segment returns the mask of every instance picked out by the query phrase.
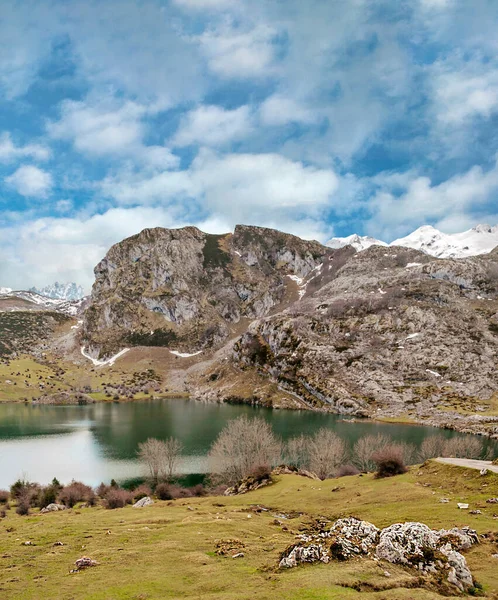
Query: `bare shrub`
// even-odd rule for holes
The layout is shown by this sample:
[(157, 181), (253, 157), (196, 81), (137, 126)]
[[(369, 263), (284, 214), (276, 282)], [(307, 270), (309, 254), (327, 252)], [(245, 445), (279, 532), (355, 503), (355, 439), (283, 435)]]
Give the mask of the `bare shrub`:
[(353, 463), (363, 472), (369, 472), (374, 470), (376, 465), (372, 457), (376, 452), (389, 444), (391, 439), (381, 433), (376, 435), (368, 435), (361, 438), (354, 444), (353, 451)]
[(72, 481), (69, 485), (63, 487), (59, 495), (59, 500), (66, 506), (70, 508), (74, 507), (79, 502), (86, 502), (90, 504), (95, 504), (95, 494), (92, 488), (81, 482)]
[(212, 446), (208, 455), (210, 471), (214, 480), (219, 483), (233, 484), (239, 481), (249, 474), (256, 467), (260, 465), (274, 466), (279, 462), (281, 454), (281, 444), (274, 434), (269, 424), (261, 418), (250, 419), (245, 415), (234, 420), (229, 421)]
[(0, 490), (0, 503), (7, 503), (9, 499), (9, 492), (6, 490)]
[(438, 457), (443, 455), (443, 449), (445, 442), (444, 438), (438, 435), (433, 435), (424, 439), (420, 447), (418, 453), (419, 459), (422, 463), (429, 459)]
[(336, 477), (340, 477), (357, 475), (361, 472), (360, 471), (355, 465), (351, 464), (344, 464), (339, 467), (336, 472)]
[(133, 501), (133, 493), (127, 490), (120, 488), (111, 487), (108, 491), (104, 500), (104, 504), (105, 508), (109, 509), (113, 509), (122, 508), (127, 504), (131, 504)]
[(286, 463), (297, 468), (306, 468), (309, 464), (309, 439), (303, 435), (301, 436), (289, 439), (286, 443), (284, 457)]
[(145, 497), (151, 496), (152, 492), (151, 488), (147, 485), (146, 484), (142, 484), (133, 490), (133, 497), (135, 501), (137, 501)]
[(377, 478), (389, 477), (407, 472), (404, 460), (404, 450), (401, 444), (391, 444), (378, 450), (373, 456), (377, 468), (375, 476)]
[(138, 457), (146, 464), (153, 482), (156, 483), (163, 478), (171, 480), (175, 473), (182, 449), (182, 444), (176, 439), (172, 437), (165, 441), (152, 438), (147, 439), (146, 442), (139, 444)]
[(448, 440), (446, 440), (443, 447), (442, 456), (447, 457), (464, 458), (477, 459), (482, 456), (484, 449), (482, 441), (474, 437), (454, 437)]
[(23, 478), (18, 480), (11, 486), (10, 491), (10, 495), (12, 499), (17, 500), (22, 496), (24, 500), (28, 499), (30, 506), (36, 505), (36, 501), (40, 490), (40, 486), (36, 483), (30, 482)]
[(24, 491), (19, 494), (17, 498), (17, 502), (16, 513), (22, 516), (28, 515), (30, 511), (30, 499), (31, 501), (29, 490), (25, 489)]
[(203, 484), (200, 484), (200, 483), (190, 488), (190, 490), (193, 496), (197, 497), (201, 497), (206, 496), (208, 492), (207, 491)]
[(155, 493), (158, 499), (161, 500), (169, 500), (173, 499), (173, 497), (171, 491), (171, 487), (169, 484), (165, 483), (161, 483), (156, 486)]
[(345, 442), (331, 430), (326, 428), (321, 428), (309, 441), (309, 469), (317, 475), (322, 480), (333, 476), (336, 472), (339, 466), (348, 460), (348, 451)]
[(101, 482), (95, 491), (97, 495), (101, 498), (105, 498), (106, 495), (111, 486), (106, 485), (104, 482)]

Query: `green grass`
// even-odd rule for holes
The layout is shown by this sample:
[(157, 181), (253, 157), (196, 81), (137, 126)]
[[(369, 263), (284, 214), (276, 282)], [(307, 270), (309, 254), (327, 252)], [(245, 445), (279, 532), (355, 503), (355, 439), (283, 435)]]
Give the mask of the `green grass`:
[[(341, 598), (390, 599), (440, 599), (435, 587), (411, 588), (417, 573), (397, 566), (380, 564), (368, 559), (308, 566), (281, 572), (276, 569), (280, 553), (295, 539), (295, 534), (314, 517), (323, 516), (329, 519), (352, 515), (369, 520), (381, 527), (403, 520), (419, 520), (434, 528), (470, 525), (480, 532), (498, 532), (498, 519), (492, 518), (497, 506), (484, 503), (487, 498), (498, 495), (498, 475), (481, 476), (476, 472), (430, 462), (402, 476), (376, 481), (371, 475), (319, 482), (291, 475), (278, 477), (275, 485), (238, 497), (210, 497), (161, 502), (142, 510), (128, 508), (109, 511), (102, 508), (80, 508), (59, 513), (18, 517), (12, 509), (0, 523), (0, 597), (10, 600), (48, 598), (97, 600), (134, 599), (144, 600), (178, 598), (229, 600), (236, 599), (337, 599)], [(487, 541), (465, 554), (475, 577), (489, 595), (498, 594), (497, 560), (491, 556), (498, 548)], [(244, 558), (235, 559), (216, 555), (216, 540), (238, 538), (244, 545)], [(76, 574), (69, 574), (75, 560), (85, 554), (100, 562), (98, 566)], [(303, 515), (283, 521), (288, 530), (274, 523), (274, 513), (297, 511)], [(467, 500), (472, 508), (479, 507), (483, 514), (474, 516), (458, 509), (455, 502)], [(250, 506), (259, 504), (272, 509), (268, 512), (255, 513)], [(450, 504), (440, 504), (439, 497), (450, 497)], [(387, 579), (383, 573), (386, 567), (392, 575)], [(52, 546), (57, 541), (62, 541), (64, 546)], [(34, 546), (22, 545), (29, 539)]]

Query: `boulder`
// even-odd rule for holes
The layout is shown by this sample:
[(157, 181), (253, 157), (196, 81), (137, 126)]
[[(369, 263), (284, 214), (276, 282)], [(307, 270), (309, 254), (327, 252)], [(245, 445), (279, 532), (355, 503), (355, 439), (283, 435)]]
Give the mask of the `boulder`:
[(51, 512), (55, 512), (59, 511), (66, 510), (66, 506), (60, 504), (52, 503), (46, 506), (47, 507), (42, 508), (40, 512), (43, 514)]
[(150, 497), (146, 496), (138, 501), (133, 505), (133, 508), (142, 508), (154, 504), (154, 502)]
[(270, 474), (266, 474), (260, 477), (249, 476), (243, 479), (233, 486), (226, 489), (224, 493), (225, 496), (231, 496), (243, 494), (260, 488), (269, 485), (273, 483), (273, 480)]
[(473, 578), (471, 573), (467, 565), (465, 557), (458, 552), (453, 550), (447, 553), (447, 558), (449, 567), (448, 580), (449, 582), (457, 587), (463, 592), (467, 590), (474, 585)]
[(85, 556), (83, 556), (75, 561), (76, 568), (79, 570), (85, 569), (85, 568), (97, 566), (98, 562), (94, 560), (89, 557)]
[(331, 548), (331, 552), (334, 557), (340, 560), (346, 560), (355, 555), (364, 554), (368, 555), (375, 547), (379, 540), (379, 530), (374, 524), (351, 517), (337, 520), (330, 529), (329, 534), (332, 539)]
[(376, 556), (391, 563), (408, 564), (413, 564), (425, 559), (427, 555), (433, 555), (434, 551), (437, 547), (438, 537), (437, 533), (433, 531), (425, 524), (414, 522), (409, 522), (405, 523), (396, 523), (382, 530), (380, 533), (379, 543), (376, 549)]
[(280, 561), (279, 568), (292, 568), (304, 563), (312, 563), (319, 562), (328, 563), (330, 559), (330, 556), (326, 548), (321, 544), (311, 544), (306, 546), (301, 545), (297, 545), (285, 552)]

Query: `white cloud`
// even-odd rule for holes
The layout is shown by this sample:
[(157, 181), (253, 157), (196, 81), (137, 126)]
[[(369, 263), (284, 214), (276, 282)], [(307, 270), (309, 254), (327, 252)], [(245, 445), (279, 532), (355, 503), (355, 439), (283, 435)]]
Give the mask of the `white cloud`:
[(51, 155), (50, 149), (46, 146), (39, 144), (29, 144), (22, 146), (21, 145), (17, 146), (13, 141), (9, 132), (3, 132), (0, 136), (0, 163), (8, 163), (25, 158), (31, 158), (35, 160), (42, 161), (48, 160)]
[(173, 0), (173, 3), (183, 8), (195, 10), (223, 9), (235, 7), (239, 4), (239, 0)]
[(462, 124), (474, 117), (488, 118), (498, 110), (498, 68), (484, 68), (480, 64), (471, 63), (457, 68), (457, 65), (442, 66), (441, 70), (434, 78), (434, 99), (438, 120), (445, 124), (457, 125)]
[(46, 198), (51, 190), (53, 183), (51, 174), (35, 166), (29, 165), (23, 165), (16, 170), (13, 174), (5, 178), (6, 184), (14, 189), (21, 195), (26, 197), (41, 198)]
[(205, 31), (197, 39), (201, 49), (207, 60), (211, 71), (223, 78), (236, 79), (266, 77), (272, 75), (274, 56), (273, 40), (276, 34), (275, 30), (267, 25), (261, 24), (248, 31), (239, 30), (226, 23), (217, 28)]
[(171, 217), (168, 212), (160, 208), (141, 208), (126, 209), (118, 208), (87, 218), (44, 218), (21, 222), (0, 231), (0, 254), (6, 258), (2, 260), (1, 281), (11, 281), (10, 287), (23, 288), (33, 285), (45, 285), (54, 281), (74, 281), (82, 284), (88, 292), (93, 280), (93, 268), (105, 255), (111, 245), (145, 228), (158, 226), (173, 227), (179, 225)]
[(179, 129), (173, 138), (172, 145), (181, 147), (196, 144), (211, 146), (218, 146), (234, 140), (243, 138), (250, 133), (252, 127), (250, 110), (248, 106), (242, 106), (233, 110), (226, 110), (218, 106), (201, 106), (182, 117)]
[(121, 203), (159, 203), (196, 201), (203, 209), (216, 214), (230, 213), (232, 222), (253, 222), (257, 215), (269, 215), (273, 210), (282, 214), (290, 208), (299, 213), (308, 212), (328, 204), (339, 185), (339, 177), (330, 169), (318, 169), (276, 154), (217, 154), (206, 149), (201, 151), (192, 164), (189, 170), (164, 172), (148, 176), (126, 173), (106, 178), (102, 187), (103, 193)]
[(375, 214), (367, 226), (368, 233), (393, 239), (414, 229), (422, 224), (433, 222), (441, 222), (447, 230), (451, 222), (453, 228), (472, 221), (470, 214), (486, 211), (489, 200), (498, 193), (498, 162), (486, 172), (481, 166), (474, 166), (465, 173), (456, 175), (436, 185), (427, 177), (415, 176), (405, 183), (401, 196), (394, 195), (388, 186), (380, 190), (372, 201), (371, 209)]
[(284, 125), (292, 122), (309, 124), (315, 122), (318, 116), (316, 112), (304, 106), (291, 98), (279, 94), (275, 94), (266, 99), (260, 106), (260, 117), (262, 122), (266, 125)]
[(71, 142), (76, 150), (84, 154), (96, 157), (107, 156), (114, 156), (120, 158), (132, 158), (136, 161), (155, 168), (166, 168), (175, 167), (178, 163), (178, 158), (173, 155), (169, 149), (161, 146), (146, 146), (143, 141), (146, 134), (146, 127), (143, 120), (151, 111), (144, 106), (133, 102), (120, 103), (113, 98), (105, 98), (99, 101), (93, 101), (79, 102), (68, 100), (62, 103), (60, 120), (49, 122), (46, 127), (49, 134), (53, 138)]

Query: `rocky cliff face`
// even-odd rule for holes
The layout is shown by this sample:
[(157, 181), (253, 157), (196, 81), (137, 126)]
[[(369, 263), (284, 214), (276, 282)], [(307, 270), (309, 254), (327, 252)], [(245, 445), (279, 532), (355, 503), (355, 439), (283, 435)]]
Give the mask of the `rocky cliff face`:
[(90, 308), (86, 312), (83, 334), (93, 353), (101, 356), (110, 354), (124, 345), (168, 346), (191, 352), (215, 345), (226, 339), (242, 320), (259, 318), (288, 300), (286, 292), (289, 276), (299, 279), (305, 277), (332, 251), (315, 242), (309, 242), (276, 231), (255, 227), (237, 226), (234, 234), (208, 235), (191, 226), (176, 230), (148, 229), (112, 247), (96, 268)]

